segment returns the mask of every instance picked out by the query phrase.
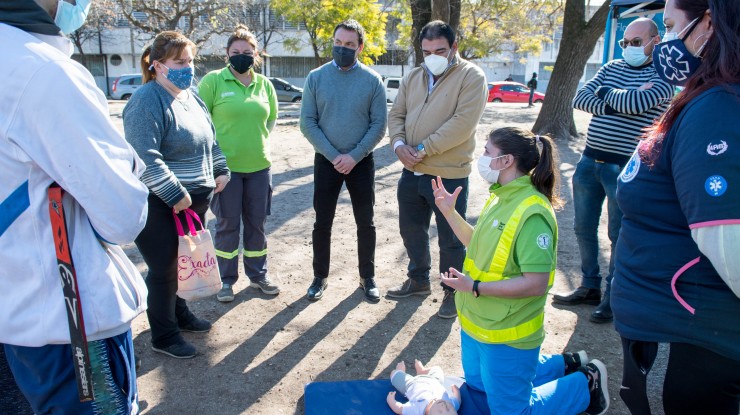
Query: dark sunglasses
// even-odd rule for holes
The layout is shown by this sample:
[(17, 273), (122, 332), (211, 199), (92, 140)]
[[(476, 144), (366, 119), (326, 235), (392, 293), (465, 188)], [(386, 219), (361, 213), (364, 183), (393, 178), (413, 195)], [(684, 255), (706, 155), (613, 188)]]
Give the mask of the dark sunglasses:
[(619, 46), (624, 49), (625, 48), (629, 46), (631, 46), (638, 47), (643, 46), (643, 41), (641, 38), (637, 37), (630, 40), (626, 39), (622, 39), (618, 41)]

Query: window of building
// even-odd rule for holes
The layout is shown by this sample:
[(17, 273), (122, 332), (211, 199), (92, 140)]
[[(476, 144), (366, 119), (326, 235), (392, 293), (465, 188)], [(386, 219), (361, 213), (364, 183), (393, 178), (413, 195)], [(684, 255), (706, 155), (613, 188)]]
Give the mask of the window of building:
[(270, 60), (270, 74), (272, 77), (287, 78), (305, 78), (311, 70), (316, 67), (316, 60), (312, 57), (272, 57)]

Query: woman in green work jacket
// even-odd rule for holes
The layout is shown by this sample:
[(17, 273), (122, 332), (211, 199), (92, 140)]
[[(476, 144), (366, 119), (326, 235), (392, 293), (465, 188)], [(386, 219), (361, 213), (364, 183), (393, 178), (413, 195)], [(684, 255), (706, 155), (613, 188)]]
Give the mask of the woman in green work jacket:
[(455, 300), (461, 327), (462, 361), (466, 382), (473, 389), (485, 392), (491, 414), (576, 414), (580, 413), (599, 414), (605, 413), (609, 405), (606, 367), (598, 360), (587, 361), (586, 352), (543, 355), (539, 353), (544, 337), (543, 325), (546, 296), (555, 276), (558, 228), (553, 208), (563, 204), (558, 196), (559, 179), (557, 150), (549, 137), (535, 135), (523, 129), (508, 127), (492, 131), (486, 140), (484, 153), (478, 161), (479, 174), (490, 184), (490, 196), (474, 228), (453, 209), (461, 188), (449, 194), (438, 177), (433, 183), (436, 203), (458, 237), (468, 248), (462, 272), (452, 268), (441, 276), (443, 282), (457, 291)]

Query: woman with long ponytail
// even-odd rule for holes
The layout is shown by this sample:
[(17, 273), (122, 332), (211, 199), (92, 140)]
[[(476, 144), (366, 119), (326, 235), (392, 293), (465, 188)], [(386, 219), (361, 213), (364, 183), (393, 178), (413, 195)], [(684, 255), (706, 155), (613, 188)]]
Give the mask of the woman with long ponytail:
[(473, 389), (485, 392), (491, 414), (545, 413), (568, 414), (603, 414), (609, 406), (606, 366), (598, 360), (589, 361), (585, 351), (555, 355), (539, 355), (540, 347), (544, 339), (544, 306), (555, 275), (558, 231), (554, 209), (562, 206), (559, 191), (558, 153), (550, 137), (535, 135), (521, 128), (508, 127), (492, 131), (486, 140), (484, 152), (478, 162), (478, 172), (490, 185), (490, 196), (475, 226), (471, 226), (453, 209), (461, 187), (449, 194), (439, 177), (432, 182), (436, 204), (461, 242), (468, 248), (462, 272), (452, 268), (440, 278), (443, 282), (456, 290), (455, 302), (461, 327), (462, 362), (467, 384)]

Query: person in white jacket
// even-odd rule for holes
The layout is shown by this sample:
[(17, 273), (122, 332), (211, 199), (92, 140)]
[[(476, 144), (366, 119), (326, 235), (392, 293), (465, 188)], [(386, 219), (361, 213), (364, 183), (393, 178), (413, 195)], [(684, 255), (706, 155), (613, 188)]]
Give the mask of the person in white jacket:
[[(36, 414), (134, 414), (138, 412), (135, 368), (130, 322), (145, 309), (146, 289), (143, 280), (118, 245), (132, 242), (144, 226), (147, 216), (147, 188), (139, 179), (144, 165), (109, 119), (106, 99), (87, 69), (70, 59), (73, 44), (62, 34), (76, 30), (83, 23), (90, 5), (88, 0), (19, 0), (0, 3), (0, 48), (3, 52), (3, 63), (0, 67), (0, 265), (0, 339), (15, 381)], [(80, 403), (75, 374), (77, 358), (71, 345), (66, 302), (60, 282), (47, 193), (49, 186), (55, 182), (65, 191), (63, 205), (87, 339), (91, 372), (94, 400)]]

